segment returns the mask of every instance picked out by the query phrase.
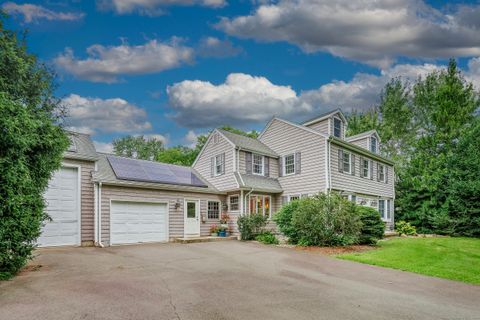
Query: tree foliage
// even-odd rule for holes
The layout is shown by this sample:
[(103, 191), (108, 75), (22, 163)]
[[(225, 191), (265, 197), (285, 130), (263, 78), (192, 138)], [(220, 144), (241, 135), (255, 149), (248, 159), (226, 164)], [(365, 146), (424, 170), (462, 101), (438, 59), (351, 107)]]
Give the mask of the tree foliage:
[(163, 142), (155, 138), (148, 138), (142, 135), (143, 136), (127, 136), (117, 139), (113, 140), (114, 153), (117, 155), (131, 158), (147, 160), (154, 160), (158, 153), (164, 150)]
[(2, 131), (0, 138), (0, 279), (9, 278), (25, 265), (33, 250), (43, 221), (47, 218), (43, 196), (53, 171), (59, 168), (63, 153), (68, 146), (69, 140), (62, 128), (57, 125), (63, 115), (59, 102), (53, 95), (53, 83), (54, 75), (32, 55), (28, 53), (25, 38), (18, 39), (17, 33), (4, 29), (2, 20), (0, 20), (0, 127)]

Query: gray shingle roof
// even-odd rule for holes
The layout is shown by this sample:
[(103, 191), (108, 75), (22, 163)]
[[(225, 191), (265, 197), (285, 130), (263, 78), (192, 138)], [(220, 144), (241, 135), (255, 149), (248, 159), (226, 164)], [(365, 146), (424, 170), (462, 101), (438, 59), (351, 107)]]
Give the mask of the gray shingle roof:
[(378, 134), (376, 130), (375, 129), (360, 133), (359, 134), (347, 137), (344, 139), (348, 142), (352, 141), (365, 137), (367, 137), (375, 133), (378, 137)]
[(241, 188), (252, 188), (256, 191), (270, 192), (273, 193), (279, 193), (284, 192), (280, 184), (277, 179), (261, 176), (246, 174), (242, 174), (235, 171), (235, 176)]
[[(172, 190), (185, 191), (207, 193), (221, 193), (200, 175), (197, 171), (190, 167), (181, 167), (189, 169), (204, 183), (209, 187), (200, 187), (168, 184), (152, 182), (135, 181), (133, 180), (118, 179), (115, 174), (106, 156), (112, 156), (104, 153), (98, 153), (99, 157), (98, 162), (98, 170), (93, 173), (93, 180), (96, 182), (101, 182), (105, 184), (109, 184), (134, 187), (145, 188), (159, 189)], [(177, 166), (175, 165), (167, 164), (170, 166)], [(145, 160), (136, 160), (139, 161), (147, 161)]]
[(274, 151), (264, 144), (258, 140), (252, 138), (237, 134), (221, 129), (216, 129), (223, 135), (231, 142), (237, 147), (239, 147), (242, 149), (253, 152), (272, 157), (277, 158), (279, 157)]
[(68, 150), (65, 152), (64, 157), (68, 159), (87, 160), (94, 161), (98, 159), (98, 155), (97, 154), (93, 143), (89, 135), (75, 132), (68, 131), (67, 134), (71, 140), (71, 144)]

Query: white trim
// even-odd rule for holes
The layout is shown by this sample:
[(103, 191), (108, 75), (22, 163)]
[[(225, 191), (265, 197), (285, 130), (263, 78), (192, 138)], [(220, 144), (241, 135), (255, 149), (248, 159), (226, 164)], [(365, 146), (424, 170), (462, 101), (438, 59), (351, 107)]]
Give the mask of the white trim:
[(244, 197), (243, 190), (244, 189), (240, 190), (240, 214), (244, 214), (245, 213), (244, 210)]
[(360, 140), (374, 135), (377, 137), (378, 141), (378, 143), (381, 143), (381, 141), (380, 137), (375, 129), (373, 129), (350, 137), (346, 137), (345, 140), (347, 142), (351, 142)]
[(96, 183), (94, 183), (94, 244), (96, 247), (99, 241), (98, 240), (98, 184)]
[(204, 151), (212, 138), (215, 132), (219, 133), (225, 140), (235, 148), (235, 145), (228, 139), (219, 131), (216, 129), (214, 129), (210, 134), (207, 140), (202, 148), (191, 166), (191, 168), (194, 168), (197, 162), (201, 155), (203, 155)]
[(301, 124), (304, 126), (308, 126), (316, 123), (336, 115), (339, 114), (342, 121), (343, 122), (346, 124), (347, 122), (347, 120), (343, 113), (340, 109), (335, 109), (337, 110), (333, 110), (329, 113), (317, 118), (310, 120)]
[[(351, 176), (352, 172), (352, 166), (354, 166), (354, 164), (352, 162), (352, 152), (348, 151), (342, 150), (342, 164), (341, 162), (342, 169), (342, 173), (350, 174)], [(344, 156), (346, 152), (349, 156), (349, 170), (348, 172), (344, 170)]]
[[(295, 175), (296, 173), (296, 152), (292, 152), (294, 153), (290, 153), (282, 157), (282, 168), (280, 168), (282, 171), (283, 176), (288, 176)], [(286, 157), (289, 156), (293, 156), (293, 161), (294, 171), (291, 173), (286, 174)]]
[[(231, 194), (227, 196), (227, 200), (228, 212), (240, 212), (241, 207), (240, 203), (241, 201), (240, 194)], [(232, 210), (230, 206), (231, 203), (230, 200), (231, 197), (238, 197), (238, 209), (236, 210)]]
[(170, 235), (169, 231), (170, 227), (170, 212), (169, 201), (161, 200), (155, 200), (135, 199), (127, 200), (123, 198), (122, 199), (118, 198), (110, 198), (109, 201), (109, 246), (120, 245), (129, 245), (137, 243), (114, 244), (112, 244), (112, 236), (111, 238), (112, 230), (112, 221), (111, 214), (112, 202), (132, 202), (136, 203), (155, 204), (165, 204), (167, 209), (166, 216), (166, 241), (154, 241), (138, 242), (141, 243), (160, 243), (169, 242)]
[[(265, 168), (264, 169), (265, 163), (265, 156), (261, 154), (256, 153), (252, 153), (252, 174), (255, 175), (264, 176)], [(261, 171), (260, 173), (256, 173), (254, 169), (255, 167), (255, 160), (254, 162), (255, 156), (260, 156), (261, 158)]]
[[(373, 165), (373, 160), (363, 157), (361, 158), (363, 161), (360, 166), (361, 173), (361, 177), (367, 179), (372, 179), (371, 175), (373, 168), (370, 167)], [(368, 174), (366, 177), (364, 174), (364, 162), (367, 161), (368, 163)]]
[[(334, 116), (330, 117), (332, 118), (333, 126), (332, 130), (331, 135), (337, 138), (344, 140), (345, 135), (344, 134), (345, 123), (343, 122), (341, 118)], [(339, 120), (340, 122), (340, 135), (339, 137), (335, 136), (335, 119)], [(342, 138), (342, 134), (343, 132), (343, 136)]]
[(291, 202), (292, 201), (291, 198), (294, 197), (299, 198), (296, 200), (300, 200), (301, 198), (301, 194), (290, 194), (292, 195), (288, 195), (287, 198), (287, 203)]
[(223, 163), (222, 162), (223, 170), (219, 173), (217, 172), (217, 168), (218, 166), (217, 161), (217, 157), (218, 157), (222, 158), (222, 157), (224, 153), (221, 153), (214, 156), (214, 177), (217, 177), (225, 174), (226, 165), (225, 162), (226, 162), (225, 159), (227, 157), (223, 157)]
[[(201, 234), (201, 221), (200, 223), (201, 217), (201, 212), (200, 208), (201, 202), (200, 204), (201, 199), (189, 198), (184, 198), (184, 204), (183, 208), (184, 214), (184, 228), (183, 226), (184, 237), (191, 237), (200, 236)], [(188, 234), (187, 236), (186, 229), (187, 209), (187, 202), (195, 202), (197, 203), (196, 207), (198, 216), (197, 222), (198, 220), (198, 235), (196, 234)]]
[(325, 138), (327, 138), (330, 136), (325, 134), (307, 127), (290, 122), (290, 121), (275, 117), (267, 124), (267, 125), (260, 134), (257, 139), (261, 140), (261, 138), (271, 125), (273, 124), (274, 120), (276, 120), (292, 126), (303, 130)]
[[(206, 219), (204, 220), (209, 221), (219, 221), (222, 215), (222, 201), (218, 200), (216, 200), (206, 199)], [(208, 202), (217, 202), (218, 204), (218, 208), (219, 210), (218, 215), (218, 219), (210, 218), (208, 216), (208, 210), (209, 210), (208, 206)]]
[(77, 169), (77, 198), (78, 196), (77, 206), (76, 210), (77, 210), (78, 225), (77, 230), (78, 234), (77, 243), (78, 246), (81, 246), (82, 236), (81, 207), (82, 200), (81, 193), (81, 186), (82, 178), (81, 180), (82, 174), (81, 176), (82, 169), (81, 165), (73, 164), (66, 163), (62, 161), (60, 170), (62, 167), (67, 168), (73, 168)]
[(330, 157), (329, 142), (328, 140), (325, 140), (325, 159), (324, 157), (325, 163), (325, 191), (328, 191), (330, 186), (329, 183), (329, 161)]
[[(255, 198), (261, 197), (262, 201), (262, 212), (257, 214), (260, 214), (265, 215), (265, 198), (268, 197), (270, 202), (269, 205), (268, 219), (271, 219), (272, 215), (272, 196), (268, 194), (255, 194), (253, 193), (248, 195), (248, 201), (247, 199), (248, 205), (248, 214), (250, 214), (253, 212), (250, 212), (250, 198), (253, 197), (257, 197)], [(256, 202), (255, 207), (257, 204)]]

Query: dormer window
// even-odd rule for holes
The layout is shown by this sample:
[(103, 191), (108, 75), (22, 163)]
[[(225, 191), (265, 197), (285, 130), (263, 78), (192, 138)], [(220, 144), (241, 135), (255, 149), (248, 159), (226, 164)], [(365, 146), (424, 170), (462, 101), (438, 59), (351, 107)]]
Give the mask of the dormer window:
[(377, 141), (376, 137), (373, 137), (373, 135), (370, 139), (370, 151), (373, 153), (377, 153)]
[(335, 137), (341, 138), (342, 126), (342, 121), (339, 119), (334, 117), (333, 120), (334, 128), (333, 132)]

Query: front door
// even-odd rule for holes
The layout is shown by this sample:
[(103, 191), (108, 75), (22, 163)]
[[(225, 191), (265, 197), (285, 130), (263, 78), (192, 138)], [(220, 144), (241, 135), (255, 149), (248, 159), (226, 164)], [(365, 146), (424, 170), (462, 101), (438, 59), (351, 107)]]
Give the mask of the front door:
[(200, 236), (200, 215), (199, 200), (187, 200), (185, 203), (185, 228), (184, 232), (186, 237)]

